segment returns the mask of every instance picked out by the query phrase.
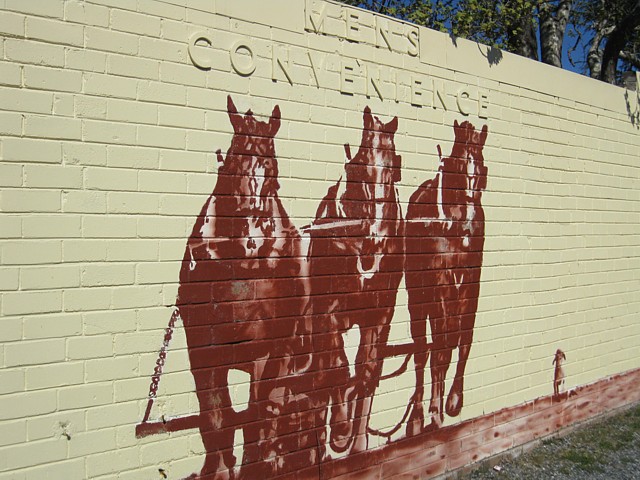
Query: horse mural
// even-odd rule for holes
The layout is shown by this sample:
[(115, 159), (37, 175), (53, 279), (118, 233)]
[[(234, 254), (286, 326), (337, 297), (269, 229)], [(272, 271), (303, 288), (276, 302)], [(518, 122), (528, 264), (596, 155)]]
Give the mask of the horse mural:
[[(152, 378), (146, 414), (136, 429), (137, 437), (198, 427), (206, 451), (203, 469), (188, 478), (193, 480), (316, 477), (335, 453), (348, 455), (368, 450), (372, 434), (388, 440), (406, 424), (408, 436), (426, 431), (423, 409), (424, 373), (431, 351), (431, 428), (441, 427), (445, 413), (456, 417), (463, 406), (464, 372), (473, 337), (484, 242), (484, 215), (480, 201), (487, 173), (482, 154), (488, 127), (479, 132), (468, 122), (454, 123), (455, 141), (451, 155), (443, 159), (439, 145), (440, 166), (436, 177), (423, 183), (410, 198), (407, 216), (404, 220), (397, 188), (401, 173), (401, 156), (396, 153), (397, 116), (386, 124), (365, 107), (361, 143), (354, 156), (346, 143), (344, 175), (328, 190), (317, 209), (314, 222), (298, 231), (290, 219), (278, 194), (280, 186), (274, 139), (281, 126), (280, 109), (276, 105), (267, 121), (258, 121), (250, 110), (241, 115), (229, 95), (226, 108), (234, 133), (225, 157), (217, 150), (219, 166), (215, 187), (200, 211), (186, 245), (180, 272), (178, 296)], [(199, 414), (159, 421), (148, 421), (172, 335), (178, 319), (184, 323), (190, 363), (200, 409)], [(385, 432), (369, 427), (375, 393), (381, 380), (398, 376), (405, 371), (413, 354), (415, 360), (416, 388), (399, 423)], [(400, 345), (387, 345), (399, 285), (404, 274), (407, 288), (412, 340)], [(229, 379), (240, 372), (248, 379), (248, 399), (241, 407)], [(444, 406), (444, 382), (454, 348), (459, 350), (454, 382)], [(404, 354), (403, 367), (382, 377), (384, 359)], [(358, 338), (355, 358), (351, 364), (345, 344), (345, 338)], [(427, 343), (427, 318), (431, 329), (432, 343)]]
[[(311, 228), (310, 261), (314, 343), (314, 371), (318, 372), (315, 383), (320, 395), (320, 426), (326, 426), (329, 412), (321, 407), (330, 405), (329, 444), (335, 452), (357, 452), (368, 448), (367, 432), (374, 393), (380, 380), (383, 358), (403, 268), (403, 220), (395, 183), (400, 180), (401, 157), (395, 153), (394, 135), (398, 126), (397, 117), (385, 125), (366, 107), (363, 116), (364, 126), (360, 148), (353, 158), (349, 145), (345, 145), (346, 158), (345, 178), (340, 178), (322, 200)], [(354, 327), (358, 327), (360, 338), (352, 376), (342, 336)], [(321, 458), (325, 454), (326, 430), (321, 430)]]
[[(200, 475), (191, 478), (233, 478), (239, 470), (233, 451), (235, 431), (242, 430), (244, 445), (242, 469), (251, 478), (266, 478), (287, 469), (285, 454), (304, 447), (297, 432), (302, 425), (296, 404), (303, 396), (294, 393), (294, 378), (308, 366), (310, 339), (304, 316), (309, 290), (301, 236), (291, 222), (278, 195), (278, 163), (275, 155), (274, 138), (281, 124), (279, 106), (275, 107), (268, 122), (257, 121), (250, 110), (244, 115), (239, 114), (229, 95), (227, 108), (234, 134), (225, 159), (218, 149), (219, 170), (215, 188), (203, 206), (188, 241), (180, 274), (177, 308), (185, 326), (190, 362), (200, 406), (199, 427), (206, 452), (205, 462)], [(247, 373), (250, 379), (248, 408), (237, 412), (233, 407), (228, 382), (229, 372), (234, 369)]]
[[(481, 195), (486, 186), (487, 169), (484, 165), (483, 150), (488, 131), (486, 124), (479, 133), (470, 122), (460, 124), (456, 121), (454, 125), (455, 140), (451, 155), (443, 159), (439, 145), (440, 164), (436, 177), (423, 183), (410, 197), (406, 221), (406, 260), (405, 281), (407, 287), (412, 336), (415, 344), (416, 391), (413, 400), (413, 408), (407, 427), (408, 435), (420, 433), (424, 427), (423, 398), (425, 369), (430, 349), (431, 393), (429, 412), (432, 416), (431, 428), (442, 426), (445, 411), (449, 416), (458, 416), (463, 405), (464, 374), (473, 338), (473, 331), (478, 302), (484, 241), (484, 213), (481, 203)], [(458, 349), (458, 358), (454, 380), (444, 406), (444, 383), (454, 349)], [(431, 328), (432, 344), (427, 343), (427, 317)]]

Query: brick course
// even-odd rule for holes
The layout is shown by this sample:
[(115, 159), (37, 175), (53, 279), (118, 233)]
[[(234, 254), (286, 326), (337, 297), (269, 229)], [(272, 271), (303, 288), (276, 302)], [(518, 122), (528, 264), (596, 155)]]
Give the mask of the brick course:
[[(356, 153), (367, 105), (384, 124), (398, 116), (394, 150), (402, 157), (402, 179), (395, 184), (404, 215), (413, 192), (438, 171), (438, 144), (448, 153), (454, 143), (454, 122), (489, 126), (483, 157), (489, 172), (482, 200), (485, 217), (484, 255), (473, 342), (465, 377), (465, 403), (459, 417), (446, 417), (442, 429), (405, 439), (404, 425), (391, 439), (370, 438), (369, 451), (327, 458), (321, 478), (428, 478), (550, 434), (558, 429), (638, 400), (640, 281), (640, 193), (640, 134), (631, 117), (639, 108), (638, 94), (505, 53), (497, 65), (488, 64), (486, 47), (388, 19), (391, 50), (375, 29), (388, 20), (326, 1), (124, 0), (3, 0), (0, 17), (0, 229), (0, 478), (126, 479), (158, 478), (159, 469), (181, 479), (202, 468), (205, 448), (197, 428), (138, 439), (134, 429), (144, 415), (151, 376), (177, 294), (185, 245), (203, 205), (216, 183), (219, 162), (215, 151), (228, 149), (234, 133), (226, 107), (229, 94), (242, 114), (251, 108), (257, 120), (267, 122), (278, 104), (282, 120), (274, 141), (278, 163), (279, 199), (298, 230), (313, 222), (320, 202), (344, 171), (346, 142)], [(178, 322), (151, 417), (172, 418), (198, 414), (199, 408), (184, 329)], [(413, 358), (406, 373), (379, 382), (371, 413), (371, 428), (388, 430), (399, 423), (415, 389)], [(408, 299), (403, 280), (399, 287), (388, 344), (403, 345), (412, 342)], [(552, 399), (554, 372), (552, 361), (557, 348), (564, 350), (565, 400)], [(249, 386), (245, 372), (236, 369), (237, 383), (230, 382), (234, 406), (247, 402)], [(401, 367), (401, 357), (385, 360), (383, 376)], [(359, 347), (350, 330), (345, 356), (354, 358)], [(239, 467), (244, 446), (240, 429), (233, 440)], [(298, 471), (299, 478), (318, 478), (318, 466)], [(455, 355), (445, 383), (448, 392), (457, 360)], [(234, 362), (233, 346), (223, 352)]]

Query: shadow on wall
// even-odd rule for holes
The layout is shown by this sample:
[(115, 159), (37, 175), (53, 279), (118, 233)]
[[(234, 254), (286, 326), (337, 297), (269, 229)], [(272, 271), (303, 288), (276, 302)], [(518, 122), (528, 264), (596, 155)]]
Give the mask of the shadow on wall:
[[(498, 65), (502, 61), (504, 57), (502, 50), (500, 48), (493, 46), (489, 46), (476, 42), (476, 46), (479, 52), (487, 61), (490, 66)], [(449, 38), (454, 46), (454, 47), (458, 48), (458, 37), (452, 34), (448, 34)], [(487, 49), (485, 53), (485, 48)]]
[(640, 86), (636, 82), (635, 90), (625, 89), (624, 94), (625, 102), (628, 116), (631, 123), (636, 129), (640, 129)]
[[(344, 175), (326, 191), (312, 224), (299, 230), (293, 225), (279, 197), (278, 166), (274, 139), (280, 127), (280, 108), (275, 106), (268, 121), (258, 121), (250, 110), (241, 115), (229, 95), (226, 107), (234, 132), (226, 157), (218, 150), (219, 169), (216, 184), (196, 220), (184, 253), (177, 301), (154, 374), (147, 411), (135, 434), (140, 436), (195, 427), (200, 430), (206, 453), (203, 469), (189, 478), (267, 478), (311, 468), (316, 475), (322, 461), (369, 450), (371, 436), (389, 437), (405, 425), (407, 437), (439, 431), (445, 415), (458, 416), (463, 406), (464, 372), (472, 341), (479, 292), (484, 240), (484, 215), (481, 203), (487, 172), (482, 153), (488, 134), (486, 125), (478, 132), (470, 122), (454, 123), (455, 140), (450, 156), (443, 158), (439, 145), (440, 166), (435, 177), (421, 184), (411, 197), (407, 217), (403, 218), (396, 185), (401, 179), (401, 156), (396, 153), (394, 136), (399, 124), (396, 116), (386, 124), (365, 107), (361, 143), (354, 156), (347, 143)], [(191, 417), (150, 422), (149, 417), (172, 332), (179, 318), (184, 324), (200, 413)], [(369, 428), (369, 419), (379, 381), (402, 374), (414, 355), (416, 386), (400, 423), (387, 433)], [(397, 292), (404, 274), (408, 290), (412, 341), (403, 345), (387, 345)], [(229, 381), (231, 370), (244, 372), (249, 382), (249, 401), (242, 411), (233, 405)], [(444, 381), (455, 348), (459, 357), (453, 383), (445, 402)], [(357, 329), (359, 341), (353, 366), (345, 349), (345, 335)], [(431, 393), (427, 418), (423, 409), (424, 373), (430, 355)], [(382, 377), (383, 360), (396, 356), (404, 358), (401, 368)], [(242, 446), (241, 459), (233, 452), (239, 438)], [(431, 323), (432, 341), (427, 342), (427, 319)]]

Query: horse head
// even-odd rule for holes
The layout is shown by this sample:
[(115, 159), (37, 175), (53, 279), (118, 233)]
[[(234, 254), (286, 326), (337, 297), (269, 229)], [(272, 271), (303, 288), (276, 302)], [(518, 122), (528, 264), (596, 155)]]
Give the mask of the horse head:
[(358, 207), (364, 211), (358, 213), (364, 219), (394, 218), (396, 213), (386, 213), (381, 218), (379, 210), (381, 205), (388, 207), (396, 202), (395, 183), (400, 181), (401, 175), (401, 156), (397, 154), (395, 150), (394, 135), (398, 127), (398, 120), (396, 116), (390, 122), (384, 123), (377, 117), (373, 116), (370, 109), (365, 107), (363, 117), (364, 125), (360, 147), (356, 155), (352, 158), (349, 144), (344, 145), (348, 162), (345, 168), (347, 175), (347, 190), (352, 189), (352, 193), (347, 197), (363, 203)]
[[(460, 123), (455, 120), (454, 125), (455, 140), (451, 155), (441, 161), (440, 171), (443, 175), (443, 188), (450, 192), (455, 192), (460, 199), (457, 203), (478, 203), (482, 192), (486, 187), (487, 167), (484, 166), (483, 148), (488, 134), (488, 129), (485, 124), (481, 131), (477, 131), (471, 123), (467, 121)], [(440, 146), (438, 150), (441, 156)]]
[(349, 145), (344, 145), (350, 163), (364, 167), (361, 171), (366, 177), (366, 181), (381, 184), (392, 184), (400, 181), (401, 175), (401, 156), (396, 154), (395, 150), (394, 135), (398, 127), (398, 118), (394, 117), (391, 121), (385, 124), (377, 116), (373, 116), (369, 107), (365, 107), (363, 117), (364, 128), (360, 148), (355, 158), (351, 158)]
[(225, 180), (217, 194), (222, 195), (229, 195), (235, 198), (236, 204), (236, 213), (241, 215), (254, 214), (260, 212), (265, 213), (267, 198), (274, 196), (279, 188), (278, 177), (278, 165), (275, 153), (274, 138), (281, 125), (281, 116), (279, 106), (275, 106), (268, 122), (257, 121), (250, 109), (243, 115), (239, 113), (230, 95), (227, 104), (227, 110), (234, 132), (231, 145), (224, 160), (218, 150), (218, 160), (221, 164), (218, 175), (225, 175)]

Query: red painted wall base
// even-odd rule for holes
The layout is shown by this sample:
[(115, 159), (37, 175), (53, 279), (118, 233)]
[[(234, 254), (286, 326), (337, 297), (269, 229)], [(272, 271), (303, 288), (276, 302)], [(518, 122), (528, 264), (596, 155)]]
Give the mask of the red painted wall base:
[(508, 408), (435, 431), (398, 441), (380, 448), (323, 463), (315, 468), (297, 472), (294, 476), (277, 478), (358, 480), (385, 479), (404, 480), (430, 478), (451, 471), (549, 435), (564, 427), (592, 418), (614, 409), (640, 401), (640, 368), (571, 390), (558, 399), (548, 396), (514, 407)]

